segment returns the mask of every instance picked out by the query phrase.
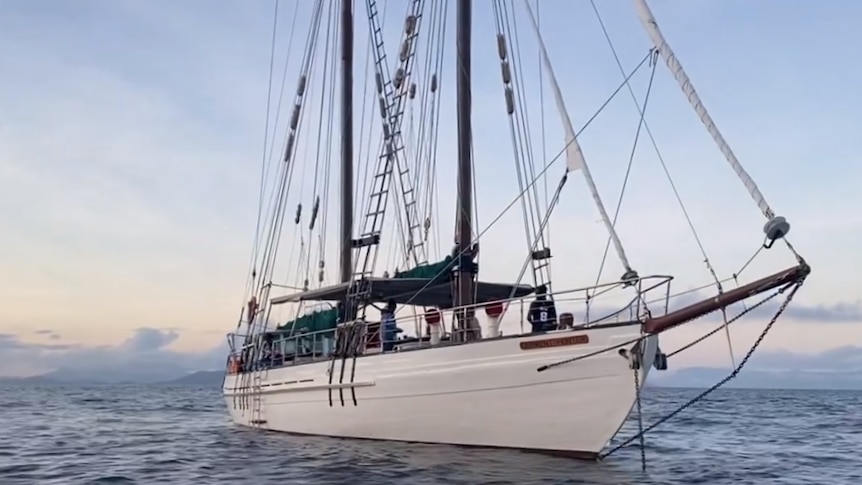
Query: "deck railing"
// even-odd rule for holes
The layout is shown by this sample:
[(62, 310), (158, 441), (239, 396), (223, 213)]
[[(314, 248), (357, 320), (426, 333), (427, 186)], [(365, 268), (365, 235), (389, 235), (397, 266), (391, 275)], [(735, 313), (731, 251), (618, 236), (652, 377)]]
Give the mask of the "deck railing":
[[(667, 312), (670, 304), (670, 276), (657, 275), (640, 278), (634, 281), (609, 283), (592, 287), (554, 292), (549, 298), (556, 308), (558, 323), (566, 313), (574, 319), (573, 307), (582, 304), (581, 321), (557, 327), (577, 329), (639, 321), (648, 313), (654, 317)], [(313, 332), (283, 333), (276, 331), (262, 331), (251, 336), (240, 334), (228, 334), (232, 351), (228, 359), (228, 373), (247, 372), (332, 359), (337, 340), (337, 327)], [(365, 355), (387, 351), (398, 351), (431, 346), (428, 333), (424, 330), (426, 313), (418, 312), (416, 307), (403, 306), (396, 311), (396, 326), (400, 329), (413, 328), (414, 336), (403, 336), (394, 340), (384, 340), (383, 325), (378, 321), (362, 321), (367, 327), (358, 352)], [(519, 308), (520, 331), (514, 335), (525, 335), (524, 324), (529, 301), (536, 298), (532, 296), (515, 298), (442, 310), (438, 310), (440, 318), (442, 344), (449, 345), (459, 344), (451, 339), (455, 318), (467, 309), (475, 313), (484, 308), (502, 309), (502, 313), (495, 316), (501, 324), (509, 312), (515, 307)], [(611, 309), (599, 307), (596, 303), (600, 298), (623, 286), (634, 288), (635, 296), (626, 303)], [(238, 350), (234, 345), (235, 340), (245, 342)], [(410, 309), (414, 310), (408, 314), (404, 314)]]

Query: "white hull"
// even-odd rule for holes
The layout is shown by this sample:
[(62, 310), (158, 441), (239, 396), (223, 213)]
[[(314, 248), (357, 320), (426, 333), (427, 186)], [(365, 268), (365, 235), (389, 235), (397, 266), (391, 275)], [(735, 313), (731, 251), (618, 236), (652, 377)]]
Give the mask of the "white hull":
[[(253, 414), (254, 398), (235, 388), (253, 385), (250, 376), (228, 375), (224, 386), (225, 399), (234, 423), (275, 431), (328, 436), (476, 446), (517, 448), (593, 459), (619, 430), (635, 403), (634, 375), (627, 360), (614, 350), (537, 373), (540, 366), (592, 352), (639, 337), (639, 325), (621, 327), (575, 331), (566, 331), (357, 358), (355, 380), (357, 405), (353, 404), (351, 388), (343, 386), (344, 406), (337, 388), (332, 391), (332, 407), (329, 403), (329, 361), (277, 368), (262, 372), (259, 416)], [(519, 343), (575, 335), (588, 335), (590, 343), (522, 351)], [(657, 335), (646, 338), (645, 361), (639, 379), (643, 385), (657, 349)], [(334, 383), (339, 382), (340, 360), (336, 363)], [(350, 364), (348, 360), (344, 383), (350, 380)]]

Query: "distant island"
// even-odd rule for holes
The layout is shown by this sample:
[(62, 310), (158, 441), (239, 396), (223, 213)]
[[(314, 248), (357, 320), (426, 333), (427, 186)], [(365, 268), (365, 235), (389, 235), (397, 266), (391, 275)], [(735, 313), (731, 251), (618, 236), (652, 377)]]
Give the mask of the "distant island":
[[(129, 373), (116, 370), (111, 372), (99, 371), (88, 372), (63, 370), (58, 370), (43, 375), (24, 378), (0, 378), (0, 382), (12, 382), (42, 384), (89, 385), (108, 384), (147, 384), (167, 386), (186, 386), (219, 388), (223, 384), (224, 370), (205, 370), (187, 373), (167, 375), (158, 371), (152, 374), (142, 373)], [(813, 389), (862, 390), (862, 373), (850, 371), (789, 370), (771, 371), (747, 368), (725, 385), (730, 388), (777, 389)], [(646, 386), (654, 387), (704, 388), (712, 386), (729, 374), (730, 370), (726, 368), (700, 367), (691, 367), (662, 372), (652, 371)]]
[[(762, 353), (754, 357), (738, 376), (727, 383), (727, 387), (762, 389), (815, 389), (862, 390), (862, 347), (850, 346), (840, 347), (814, 354), (801, 354), (785, 351), (774, 351)], [(224, 369), (197, 369), (181, 366), (168, 360), (161, 360), (143, 365), (133, 362), (94, 366), (65, 366), (41, 375), (24, 378), (0, 378), (0, 382), (76, 385), (146, 384), (157, 385), (209, 387), (218, 388), (223, 384)], [(651, 387), (709, 388), (730, 374), (730, 367), (675, 367), (672, 362), (668, 371), (652, 371), (646, 385)]]
[(171, 380), (158, 383), (164, 385), (190, 386), (203, 387), (216, 387), (220, 388), (222, 386), (225, 374), (225, 370), (215, 370), (211, 371), (199, 371)]
[[(725, 386), (736, 388), (771, 389), (817, 389), (840, 390), (862, 390), (862, 373), (857, 371), (793, 370), (778, 370), (772, 371), (766, 370), (745, 368), (734, 378), (728, 382)], [(660, 387), (708, 388), (718, 382), (730, 373), (730, 369), (726, 368), (696, 367), (690, 367), (666, 372), (656, 372), (651, 375), (647, 384)]]
[(224, 370), (218, 370), (198, 371), (178, 376), (175, 374), (166, 378), (162, 375), (125, 375), (114, 373), (110, 373), (103, 375), (91, 372), (74, 372), (59, 370), (41, 375), (18, 378), (0, 378), (0, 383), (15, 383), (83, 385), (140, 384), (206, 387), (221, 387), (224, 376)]

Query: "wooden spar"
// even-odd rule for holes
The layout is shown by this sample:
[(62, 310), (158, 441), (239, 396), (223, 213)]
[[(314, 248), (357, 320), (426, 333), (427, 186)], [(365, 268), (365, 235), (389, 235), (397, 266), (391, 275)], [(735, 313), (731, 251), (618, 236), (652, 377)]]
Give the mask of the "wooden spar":
[(340, 282), (347, 282), (351, 280), (353, 271), (352, 256), (354, 185), (353, 128), (353, 55), (354, 27), (353, 4), (350, 0), (341, 0), (341, 42), (342, 58), (341, 87), (341, 136), (341, 199)]
[(644, 320), (644, 332), (652, 334), (661, 332), (721, 309), (770, 290), (789, 284), (802, 281), (810, 272), (810, 266), (802, 261), (799, 265), (760, 279), (737, 288), (723, 293), (715, 297), (692, 304), (659, 317)]
[[(472, 129), (471, 110), (472, 99), (471, 90), (472, 0), (457, 0), (457, 52), (456, 59), (457, 83), (456, 87), (457, 103), (457, 117), (458, 189), (456, 205), (457, 237), (457, 251), (462, 255), (469, 251), (472, 245), (473, 229), (472, 225), (473, 205)], [(456, 306), (464, 308), (463, 312), (455, 318), (459, 329), (465, 331), (462, 335), (465, 340), (472, 340), (477, 337), (473, 323), (475, 296), (475, 275), (472, 269), (464, 268), (459, 264), (456, 276)]]

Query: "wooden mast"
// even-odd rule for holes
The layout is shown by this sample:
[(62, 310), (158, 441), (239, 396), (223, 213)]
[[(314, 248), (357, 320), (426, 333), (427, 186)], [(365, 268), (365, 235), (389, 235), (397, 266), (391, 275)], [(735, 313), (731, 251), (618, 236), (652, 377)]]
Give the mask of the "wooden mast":
[[(471, 52), (472, 0), (457, 0), (457, 43), (456, 52), (457, 99), (458, 191), (456, 209), (457, 233), (456, 249), (462, 262), (472, 261), (471, 245), (472, 241), (473, 189), (471, 105)], [(455, 278), (455, 307), (469, 306), (475, 304), (474, 271), (472, 264), (467, 267), (459, 262)], [(470, 307), (457, 315), (458, 340), (471, 340), (477, 336), (473, 326), (474, 309)]]
[(341, 0), (341, 126), (341, 199), (340, 256), (340, 282), (351, 282), (353, 272), (352, 257), (353, 209), (353, 184), (354, 180), (353, 167), (353, 51), (354, 21), (352, 0)]

